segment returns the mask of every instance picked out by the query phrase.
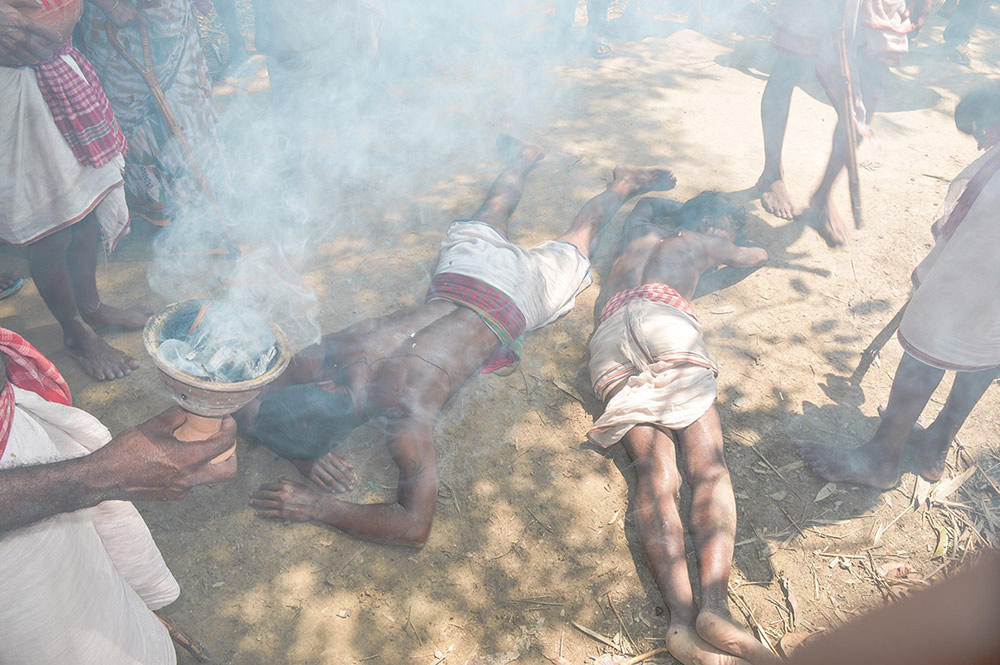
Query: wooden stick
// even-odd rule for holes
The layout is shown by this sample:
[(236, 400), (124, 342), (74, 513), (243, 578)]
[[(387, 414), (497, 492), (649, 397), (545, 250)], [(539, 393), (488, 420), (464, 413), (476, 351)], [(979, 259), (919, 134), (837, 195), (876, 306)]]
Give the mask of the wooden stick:
[(211, 662), (211, 657), (208, 652), (199, 642), (178, 626), (174, 620), (158, 609), (154, 613), (161, 622), (167, 629), (170, 636), (173, 641), (186, 650), (200, 663), (207, 663)]
[(623, 633), (629, 642), (630, 650), (635, 650), (635, 642), (629, 632), (620, 614), (614, 604), (611, 597), (610, 592), (607, 592), (607, 597), (609, 605), (616, 617)]
[(620, 647), (608, 638), (590, 629), (583, 626), (572, 620), (569, 622), (580, 631), (592, 638), (603, 643), (617, 651), (621, 651)]
[(851, 76), (846, 33), (846, 22), (851, 13), (847, 11), (847, 2), (844, 2), (845, 9), (837, 42), (840, 65), (840, 72), (844, 86), (844, 95), (841, 121), (844, 123), (848, 153), (846, 162), (853, 218), (857, 229), (863, 228), (857, 155), (858, 136), (854, 113), (855, 99)]
[(669, 649), (665, 647), (661, 647), (635, 656), (621, 663), (620, 665), (634, 665), (655, 656), (663, 654), (669, 653)]
[(899, 327), (909, 301), (908, 299), (892, 318), (862, 353), (862, 359), (849, 380), (855, 385), (859, 385), (862, 379), (878, 354)]
[(193, 331), (197, 328), (205, 314), (211, 303), (211, 301), (206, 300), (201, 305), (198, 312), (191, 325), (187, 331), (186, 336), (190, 336)]

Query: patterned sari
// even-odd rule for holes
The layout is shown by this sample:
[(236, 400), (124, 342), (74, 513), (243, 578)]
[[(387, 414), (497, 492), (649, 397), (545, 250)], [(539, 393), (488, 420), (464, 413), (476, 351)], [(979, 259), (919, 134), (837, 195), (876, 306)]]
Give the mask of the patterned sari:
[[(129, 145), (125, 168), (125, 191), (131, 214), (158, 225), (165, 225), (185, 209), (206, 206), (201, 187), (142, 75), (120, 55), (109, 40), (105, 27), (107, 18), (102, 10), (88, 1), (77, 29), (77, 45), (88, 57), (98, 73)], [(155, 75), (170, 107), (218, 199), (231, 195), (231, 185), (216, 127), (217, 115), (191, 0), (137, 0), (136, 7), (147, 20)], [(138, 63), (145, 62), (138, 28), (130, 25), (118, 29), (118, 39)]]

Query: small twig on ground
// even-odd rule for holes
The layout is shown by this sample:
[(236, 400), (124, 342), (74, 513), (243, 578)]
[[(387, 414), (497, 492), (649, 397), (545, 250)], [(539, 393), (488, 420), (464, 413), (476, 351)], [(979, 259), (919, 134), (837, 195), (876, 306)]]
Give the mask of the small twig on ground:
[(607, 597), (608, 603), (619, 623), (622, 631), (629, 643), (630, 651), (635, 651), (635, 642), (629, 632), (619, 612), (613, 602), (609, 591)]
[(635, 665), (643, 661), (658, 655), (669, 653), (669, 649), (665, 647), (660, 647), (635, 656), (621, 663), (620, 665)]
[(412, 605), (408, 609), (408, 613), (404, 627), (409, 627), (418, 640), (421, 646), (424, 646), (424, 642), (412, 622), (411, 619)]
[(730, 597), (744, 615), (747, 621), (750, 625), (759, 641), (765, 645), (772, 652), (777, 653), (774, 647), (771, 643), (764, 629), (757, 620), (746, 600), (730, 585), (728, 591)]
[(577, 629), (592, 638), (620, 652), (621, 652), (621, 648), (609, 638), (581, 625), (571, 619), (570, 623)]
[(451, 495), (457, 512), (460, 516), (461, 512), (457, 498), (457, 494), (454, 489), (443, 480), (440, 480), (441, 485), (448, 490), (451, 494)]
[(554, 534), (554, 531), (546, 524), (540, 520), (537, 516), (531, 509), (531, 508), (526, 506), (526, 508), (529, 513), (534, 519), (538, 523), (549, 532)]
[(778, 505), (779, 508), (795, 529), (804, 537), (806, 537), (806, 535), (802, 529), (798, 525), (791, 517), (788, 513), (782, 506)]
[(333, 577), (339, 576), (347, 567), (349, 565), (364, 551), (365, 547), (361, 546), (355, 553), (351, 555), (345, 563), (334, 573), (326, 577), (328, 580)]

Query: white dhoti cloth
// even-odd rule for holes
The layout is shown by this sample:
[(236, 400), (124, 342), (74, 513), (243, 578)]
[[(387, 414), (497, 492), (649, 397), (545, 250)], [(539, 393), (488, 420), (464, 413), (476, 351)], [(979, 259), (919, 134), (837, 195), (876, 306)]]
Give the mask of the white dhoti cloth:
[(618, 442), (636, 424), (649, 424), (668, 429), (681, 429), (693, 423), (711, 407), (717, 395), (717, 368), (704, 343), (701, 326), (695, 318), (680, 308), (689, 309), (686, 302), (667, 285), (655, 284), (625, 290), (610, 300), (590, 341), (590, 374), (595, 395), (603, 401), (617, 386), (623, 386), (606, 404), (605, 411), (588, 433), (588, 439), (596, 445), (606, 448)]
[(0, 67), (0, 202), (0, 240), (11, 245), (27, 245), (79, 221), (92, 211), (96, 212), (107, 252), (111, 251), (119, 239), (127, 232), (129, 216), (124, 194), (122, 171), (125, 159), (120, 156), (99, 168), (83, 165), (78, 161), (55, 122), (39, 88), (34, 70), (28, 67), (18, 68)]
[(570, 311), (575, 303), (575, 297), (592, 283), (589, 259), (575, 246), (568, 242), (549, 240), (527, 249), (510, 242), (491, 226), (482, 222), (461, 220), (452, 223), (441, 246), (438, 265), (435, 274), (452, 273), (474, 278), (487, 284), (507, 295), (525, 317), (525, 332), (537, 329), (553, 322)]
[[(175, 665), (176, 656), (169, 634), (151, 610), (165, 606), (177, 598), (180, 589), (161, 556), (141, 516), (129, 502), (109, 501), (94, 507), (56, 516), (0, 537), (0, 665)], [(46, 401), (34, 393), (15, 388), (15, 414), (0, 468), (52, 462), (81, 456), (108, 443), (111, 434), (98, 420), (78, 409)]]
[[(1000, 173), (990, 178), (964, 217), (951, 233), (945, 232), (938, 236), (936, 245), (913, 272), (914, 290), (899, 328), (898, 339), (906, 352), (929, 366), (952, 371), (977, 371), (1000, 366), (1000, 276), (1000, 225), (996, 216), (1000, 207)], [(973, 177), (990, 160), (1000, 156), (994, 147), (961, 172), (949, 188), (942, 217), (935, 226), (939, 226), (948, 219), (960, 196)]]

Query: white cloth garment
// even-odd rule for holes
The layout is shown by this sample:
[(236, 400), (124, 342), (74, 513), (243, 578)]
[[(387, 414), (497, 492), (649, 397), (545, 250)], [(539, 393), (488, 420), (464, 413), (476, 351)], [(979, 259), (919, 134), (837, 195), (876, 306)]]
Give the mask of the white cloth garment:
[(11, 245), (26, 245), (79, 221), (92, 211), (96, 211), (106, 250), (111, 251), (128, 229), (129, 214), (124, 195), (122, 172), (125, 158), (119, 156), (98, 169), (80, 164), (57, 126), (38, 86), (35, 71), (29, 67), (16, 68), (0, 67), (0, 202), (0, 240)]
[(644, 299), (630, 301), (605, 319), (596, 329), (589, 343), (591, 358), (589, 367), (594, 393), (603, 401), (618, 385), (625, 384), (607, 403), (604, 412), (588, 433), (588, 439), (594, 444), (605, 448), (615, 444), (636, 424), (652, 424), (668, 429), (679, 429), (689, 426), (704, 414), (714, 402), (717, 394), (717, 369), (703, 341), (701, 327), (694, 318), (672, 306)]
[(490, 225), (476, 221), (455, 221), (450, 226), (441, 246), (436, 273), (455, 273), (475, 278), (503, 292), (518, 306), (526, 321), (526, 332), (540, 328), (553, 322), (570, 311), (575, 303), (575, 297), (591, 284), (590, 261), (573, 244), (553, 240), (545, 241), (529, 249), (525, 249), (508, 241)]
[[(143, 520), (131, 503), (111, 500), (90, 508), (56, 516), (0, 536), (0, 665), (176, 665), (176, 656), (169, 634), (151, 610), (165, 606), (177, 598), (180, 589), (161, 556)], [(0, 469), (79, 457), (108, 443), (111, 434), (98, 420), (78, 409), (46, 401), (34, 393), (14, 387), (16, 408), (7, 448), (0, 460)]]

